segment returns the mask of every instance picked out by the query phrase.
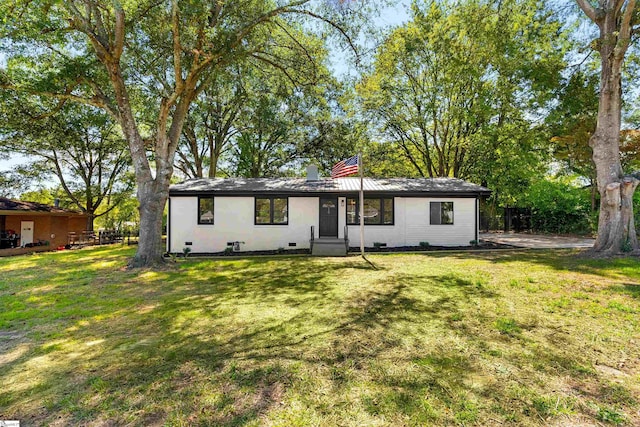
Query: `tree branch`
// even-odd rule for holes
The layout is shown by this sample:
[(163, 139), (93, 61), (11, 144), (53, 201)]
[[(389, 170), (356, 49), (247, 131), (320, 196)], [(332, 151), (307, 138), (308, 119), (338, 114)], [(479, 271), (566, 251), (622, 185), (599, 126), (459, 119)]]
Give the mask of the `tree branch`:
[(267, 53), (263, 52), (253, 52), (250, 56), (261, 61), (266, 63), (281, 71), (290, 81), (296, 87), (300, 84), (291, 75), (286, 68), (264, 56), (260, 55), (260, 53)]
[(584, 12), (594, 23), (597, 22), (597, 12), (595, 8), (590, 4), (588, 0), (576, 0), (576, 1), (578, 5)]
[(124, 49), (125, 31), (125, 14), (123, 9), (119, 1), (115, 0), (114, 2), (115, 8), (115, 36), (113, 50), (113, 57), (115, 61), (119, 61)]
[(344, 37), (352, 51), (353, 51), (356, 57), (356, 63), (359, 63), (360, 59), (360, 56), (357, 48), (349, 36), (343, 28), (334, 22), (329, 19), (315, 13), (307, 10), (295, 9), (284, 10), (283, 14), (284, 13), (293, 13), (298, 14), (307, 15), (314, 18), (326, 23), (335, 29)]
[(630, 40), (632, 27), (631, 22), (635, 8), (636, 0), (629, 0), (624, 12), (620, 28), (619, 40), (625, 40), (625, 44), (628, 46)]
[(178, 7), (177, 0), (172, 0), (172, 34), (173, 48), (174, 70), (174, 74), (176, 83), (176, 92), (180, 92), (184, 84), (182, 73), (182, 67), (181, 58), (182, 48), (180, 40), (179, 24)]

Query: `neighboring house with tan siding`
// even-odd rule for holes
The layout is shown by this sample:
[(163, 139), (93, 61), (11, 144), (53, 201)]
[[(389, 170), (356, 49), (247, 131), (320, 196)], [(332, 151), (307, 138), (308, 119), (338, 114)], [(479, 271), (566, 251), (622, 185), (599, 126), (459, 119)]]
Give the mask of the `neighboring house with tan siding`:
[(70, 231), (79, 234), (86, 230), (87, 216), (79, 212), (39, 203), (13, 200), (5, 198), (0, 198), (0, 249), (29, 246), (41, 242), (48, 242), (52, 248), (68, 244), (68, 238)]
[[(214, 253), (222, 251), (236, 243), (236, 250), (249, 251), (308, 248), (332, 242), (357, 248), (360, 244), (359, 223), (359, 200), (360, 178), (319, 179), (313, 169), (307, 178), (275, 178), (193, 179), (170, 187), (167, 248), (169, 253), (181, 253), (186, 246), (194, 253)], [(490, 195), (489, 189), (458, 179), (449, 178), (417, 179), (394, 178), (386, 179), (364, 178), (364, 198), (365, 246), (372, 247), (376, 242), (391, 247), (419, 246), (421, 242), (442, 246), (467, 246), (478, 239), (479, 215), (479, 198)]]

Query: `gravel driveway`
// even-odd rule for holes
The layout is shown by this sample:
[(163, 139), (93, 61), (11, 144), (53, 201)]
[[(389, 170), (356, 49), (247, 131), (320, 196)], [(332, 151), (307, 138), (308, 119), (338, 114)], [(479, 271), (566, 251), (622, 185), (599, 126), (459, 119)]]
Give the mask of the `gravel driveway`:
[(589, 248), (593, 246), (595, 239), (587, 238), (547, 235), (543, 235), (520, 233), (480, 233), (480, 241), (491, 242), (500, 244), (509, 245), (520, 248), (560, 249), (561, 248)]

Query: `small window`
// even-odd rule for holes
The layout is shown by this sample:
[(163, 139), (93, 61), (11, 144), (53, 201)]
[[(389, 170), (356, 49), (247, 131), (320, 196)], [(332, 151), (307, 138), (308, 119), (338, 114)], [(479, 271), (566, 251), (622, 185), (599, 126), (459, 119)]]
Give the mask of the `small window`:
[[(394, 225), (394, 202), (393, 198), (364, 198), (364, 225)], [(356, 198), (347, 198), (347, 224), (352, 225), (359, 225), (359, 200)]]
[(453, 202), (430, 202), (430, 225), (454, 225), (454, 217)]
[(214, 197), (198, 197), (198, 224), (214, 224)]
[(274, 197), (262, 197), (264, 198), (255, 197), (255, 225), (288, 225), (288, 198)]

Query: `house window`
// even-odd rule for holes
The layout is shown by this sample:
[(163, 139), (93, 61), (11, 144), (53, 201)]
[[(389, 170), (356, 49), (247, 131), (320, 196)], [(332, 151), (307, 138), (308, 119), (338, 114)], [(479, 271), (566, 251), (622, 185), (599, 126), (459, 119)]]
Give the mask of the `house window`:
[(430, 202), (430, 225), (454, 225), (454, 219), (453, 202)]
[(198, 197), (198, 224), (214, 224), (214, 197)]
[(288, 225), (288, 198), (276, 197), (255, 197), (255, 225)]
[[(365, 225), (394, 225), (394, 198), (364, 198), (364, 221)], [(359, 225), (359, 200), (356, 198), (347, 198), (347, 225)]]
[(347, 224), (358, 224), (358, 212), (356, 199), (352, 198), (348, 198), (347, 201), (347, 207), (346, 211), (347, 217)]

